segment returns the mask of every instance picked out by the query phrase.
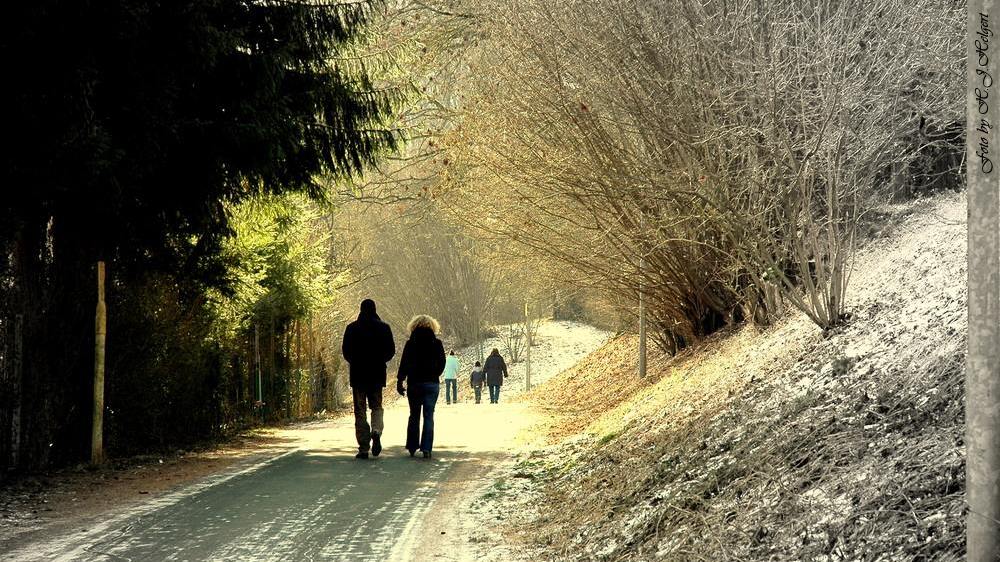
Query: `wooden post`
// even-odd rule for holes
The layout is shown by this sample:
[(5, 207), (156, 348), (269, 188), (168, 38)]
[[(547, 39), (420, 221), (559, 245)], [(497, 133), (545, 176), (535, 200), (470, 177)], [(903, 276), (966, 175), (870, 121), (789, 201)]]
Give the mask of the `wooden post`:
[[(644, 291), (644, 285), (639, 292), (639, 346), (638, 369), (638, 374), (640, 378), (645, 378), (647, 371), (647, 352), (646, 317)], [(640, 273), (644, 268), (644, 259), (640, 258)]]
[(105, 368), (106, 318), (105, 289), (105, 261), (97, 261), (97, 289), (98, 295), (95, 320), (95, 353), (93, 399), (92, 436), (91, 463), (96, 465), (104, 462), (103, 441), (104, 380)]
[(968, 344), (966, 384), (967, 531), (966, 535), (967, 559), (971, 562), (1000, 561), (1000, 420), (1000, 272), (1000, 171), (993, 169), (994, 164), (1000, 164), (1000, 149), (995, 131), (1000, 124), (1000, 90), (998, 64), (1000, 57), (999, 17), (994, 11), (994, 0), (973, 0), (968, 3), (967, 98), (968, 268)]
[(525, 318), (525, 356), (526, 360), (525, 377), (525, 389), (526, 391), (531, 389), (531, 329), (529, 311), (529, 305), (526, 300), (524, 308)]
[(477, 360), (481, 363), (485, 360), (484, 351), (484, 344), (482, 336), (482, 308), (481, 303), (477, 303), (476, 318), (476, 346)]

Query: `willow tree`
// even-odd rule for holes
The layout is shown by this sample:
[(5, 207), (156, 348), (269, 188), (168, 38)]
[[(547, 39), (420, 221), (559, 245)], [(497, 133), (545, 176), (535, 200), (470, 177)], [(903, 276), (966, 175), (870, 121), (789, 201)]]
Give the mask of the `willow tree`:
[(914, 137), (934, 143), (961, 118), (957, 103), (958, 75), (952, 69), (962, 61), (960, 10), (931, 1), (745, 2), (506, 0), (483, 12), (487, 20), (461, 125), (446, 139), (465, 174), (454, 190), (462, 214), (489, 217), (478, 224), (519, 246), (571, 267), (583, 282), (602, 286), (610, 293), (642, 294), (665, 347), (701, 336), (753, 312), (762, 321), (771, 316), (769, 293), (779, 292), (824, 329), (842, 321), (855, 229), (867, 203), (884, 196), (885, 170), (906, 169), (915, 157)]

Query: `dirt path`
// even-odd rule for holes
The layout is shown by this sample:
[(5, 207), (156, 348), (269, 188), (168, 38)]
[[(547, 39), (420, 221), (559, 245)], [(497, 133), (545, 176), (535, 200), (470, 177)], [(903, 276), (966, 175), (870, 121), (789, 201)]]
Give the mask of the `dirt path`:
[[(442, 390), (436, 413), (435, 459), (410, 458), (403, 447), (407, 414), (405, 400), (387, 405), (383, 456), (358, 462), (351, 415), (269, 431), (224, 448), (168, 458), (144, 457), (98, 471), (68, 470), (26, 479), (0, 490), (0, 560), (418, 560), (477, 560), (496, 555), (501, 538), (471, 507), (495, 486), (494, 471), (524, 451), (540, 416), (515, 400), (524, 381), (517, 378), (518, 364), (497, 405), (471, 403), (471, 390), (460, 384), (462, 403), (447, 406)], [(540, 382), (569, 366), (600, 345), (608, 335), (588, 326), (562, 322), (543, 327), (533, 378)]]
[(403, 403), (392, 404), (386, 413), (385, 451), (379, 459), (356, 461), (351, 417), (273, 432), (285, 451), (247, 457), (219, 473), (120, 510), (85, 516), (12, 541), (0, 557), (4, 560), (380, 560), (474, 559), (456, 551), (456, 546), (469, 542), (455, 522), (457, 510), (475, 490), (469, 487), (488, 480), (488, 471), (514, 453), (518, 446), (518, 435), (533, 423), (532, 413), (522, 404), (439, 404), (436, 415), (435, 458), (430, 461), (410, 457), (402, 447), (407, 413)]

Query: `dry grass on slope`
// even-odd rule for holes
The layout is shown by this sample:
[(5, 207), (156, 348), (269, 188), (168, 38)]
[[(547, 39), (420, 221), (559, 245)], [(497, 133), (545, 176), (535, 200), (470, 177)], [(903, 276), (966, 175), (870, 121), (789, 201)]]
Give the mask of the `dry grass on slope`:
[[(588, 356), (581, 362), (531, 390), (521, 399), (533, 402), (536, 408), (552, 416), (552, 423), (545, 428), (550, 440), (557, 441), (562, 438), (585, 431), (592, 421), (600, 417), (610, 409), (632, 397), (643, 388), (656, 381), (658, 377), (654, 375), (643, 381), (638, 381), (635, 367), (638, 350), (638, 340), (635, 336), (623, 335), (615, 338)], [(651, 358), (651, 365), (668, 362), (665, 357), (657, 355)], [(649, 373), (660, 374), (663, 369), (649, 368)]]
[(618, 336), (574, 366), (535, 388), (522, 398), (533, 402), (536, 408), (552, 416), (551, 424), (545, 428), (551, 441), (585, 432), (604, 437), (621, 431), (635, 420), (648, 424), (651, 417), (678, 423), (700, 412), (713, 411), (746, 383), (760, 377), (744, 368), (753, 357), (780, 360), (791, 346), (800, 345), (798, 334), (806, 327), (804, 318), (769, 330), (781, 344), (764, 350), (754, 349), (759, 339), (759, 331), (752, 326), (718, 333), (675, 357), (649, 349), (647, 377), (641, 380), (637, 375), (638, 337), (631, 334)]
[[(851, 323), (825, 335), (797, 316), (760, 334), (749, 328), (708, 344), (693, 355), (672, 361), (649, 388), (630, 390), (620, 363), (601, 378), (600, 363), (632, 352), (630, 342), (620, 340), (593, 357), (588, 368), (596, 374), (578, 379), (588, 397), (575, 403), (571, 383), (538, 397), (554, 404), (581, 404), (571, 427), (586, 425), (596, 439), (573, 442), (528, 459), (515, 469), (535, 485), (533, 519), (522, 523), (521, 539), (540, 548), (539, 557), (550, 559), (787, 560), (956, 560), (962, 556), (964, 476), (962, 386), (967, 327), (965, 321), (965, 196), (948, 195), (932, 200), (912, 215), (898, 208), (892, 237), (871, 243), (859, 257), (850, 295)], [(592, 403), (600, 397), (611, 398), (605, 407)]]

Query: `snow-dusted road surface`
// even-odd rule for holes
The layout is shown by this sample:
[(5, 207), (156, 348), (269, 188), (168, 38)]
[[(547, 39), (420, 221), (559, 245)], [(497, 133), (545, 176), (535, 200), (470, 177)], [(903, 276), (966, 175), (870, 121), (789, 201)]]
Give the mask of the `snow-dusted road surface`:
[(0, 555), (1, 560), (24, 561), (51, 560), (66, 561), (178, 561), (191, 560), (238, 561), (342, 560), (346, 561), (421, 560), (422, 535), (441, 532), (431, 528), (436, 520), (433, 507), (448, 491), (450, 477), (463, 464), (481, 465), (485, 471), (510, 448), (513, 437), (530, 421), (522, 407), (466, 403), (448, 406), (441, 400), (436, 413), (435, 459), (411, 458), (403, 448), (407, 412), (401, 402), (386, 410), (385, 449), (379, 459), (356, 460), (352, 419), (343, 418), (297, 430), (292, 449), (273, 458), (233, 469), (108, 518), (96, 526)]
[[(435, 457), (431, 460), (410, 457), (403, 448), (407, 411), (404, 400), (387, 407), (383, 454), (378, 459), (357, 460), (352, 416), (275, 431), (276, 438), (287, 443), (286, 452), (263, 460), (253, 460), (118, 513), (109, 513), (101, 521), (59, 536), (49, 536), (0, 554), (0, 561), (187, 561), (286, 560), (403, 561), (475, 559), (471, 551), (456, 550), (455, 544), (468, 544), (455, 520), (462, 496), (482, 492), (469, 488), (519, 448), (518, 436), (536, 421), (525, 403), (473, 404), (466, 380), (459, 404), (446, 405), (443, 385), (436, 412)], [(568, 367), (603, 341), (590, 327), (556, 326), (545, 332), (548, 359), (539, 359), (535, 372), (540, 380), (555, 374), (550, 370)]]

